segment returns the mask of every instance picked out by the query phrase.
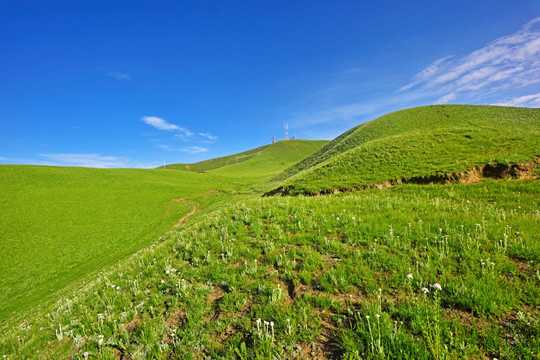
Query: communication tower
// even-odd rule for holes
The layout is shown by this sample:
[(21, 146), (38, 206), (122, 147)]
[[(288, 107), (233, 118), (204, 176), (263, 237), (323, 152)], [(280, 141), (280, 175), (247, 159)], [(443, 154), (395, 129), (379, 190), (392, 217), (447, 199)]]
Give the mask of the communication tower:
[(285, 127), (284, 125), (285, 131), (285, 140), (288, 140), (288, 123), (285, 123)]

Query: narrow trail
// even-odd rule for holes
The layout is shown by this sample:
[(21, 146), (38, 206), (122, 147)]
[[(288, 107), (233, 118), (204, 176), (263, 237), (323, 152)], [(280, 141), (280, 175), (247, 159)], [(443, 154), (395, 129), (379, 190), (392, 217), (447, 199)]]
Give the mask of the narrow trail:
[[(202, 204), (191, 201), (186, 200), (185, 198), (170, 199), (169, 205), (163, 216), (164, 218), (168, 216), (170, 212), (172, 204), (176, 202), (177, 203), (181, 203), (191, 207), (190, 212), (185, 215), (176, 222), (169, 230), (176, 229), (188, 220), (202, 208)], [(234, 195), (238, 193), (238, 191), (234, 190), (227, 192), (220, 190), (215, 190), (211, 189), (207, 190), (206, 194), (202, 196), (202, 199), (208, 199), (212, 194), (217, 193), (226, 193)]]
[(178, 198), (180, 199), (172, 199), (171, 202), (177, 202), (185, 204), (191, 207), (192, 207), (191, 211), (178, 220), (171, 228), (171, 229), (175, 229), (177, 228), (185, 222), (192, 216), (201, 209), (201, 204), (196, 203), (188, 201), (182, 198)]

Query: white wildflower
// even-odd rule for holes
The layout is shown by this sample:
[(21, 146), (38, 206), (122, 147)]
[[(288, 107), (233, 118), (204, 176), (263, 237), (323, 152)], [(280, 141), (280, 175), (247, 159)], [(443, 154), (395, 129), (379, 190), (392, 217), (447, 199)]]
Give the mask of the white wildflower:
[(99, 338), (98, 342), (98, 346), (101, 346), (103, 343), (104, 336), (103, 335), (99, 335), (98, 338)]
[(440, 291), (442, 291), (442, 286), (438, 283), (436, 283), (432, 285), (430, 283), (430, 287), (434, 288)]
[(408, 279), (413, 279), (413, 275), (414, 274), (410, 273), (406, 276), (407, 278)]
[(420, 290), (426, 294), (430, 292), (429, 291), (426, 287), (424, 287)]

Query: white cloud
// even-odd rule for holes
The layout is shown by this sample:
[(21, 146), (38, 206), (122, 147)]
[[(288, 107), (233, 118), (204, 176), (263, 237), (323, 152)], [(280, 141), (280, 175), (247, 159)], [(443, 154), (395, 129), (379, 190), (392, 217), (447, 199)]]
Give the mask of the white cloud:
[(430, 65), (415, 76), (412, 82), (404, 86), (398, 90), (399, 92), (407, 90), (422, 82), (427, 81), (425, 80), (431, 78), (440, 72), (445, 68), (446, 61), (453, 56), (448, 56), (437, 60)]
[(436, 104), (445, 104), (453, 100), (457, 97), (456, 94), (452, 93), (445, 95), (439, 98), (435, 103)]
[[(292, 127), (307, 129), (304, 133), (316, 124), (319, 129), (325, 126), (332, 129), (324, 132), (329, 134), (346, 129), (350, 126), (383, 114), (406, 107), (425, 105), (430, 102), (437, 104), (449, 103), (458, 99), (462, 103), (489, 103), (506, 96), (512, 97), (518, 89), (521, 93), (537, 93), (535, 87), (540, 81), (540, 16), (526, 24), (516, 32), (499, 38), (480, 48), (460, 56), (454, 55), (442, 57), (432, 63), (412, 77), (405, 86), (395, 85), (396, 93), (389, 97), (387, 91), (381, 92), (380, 87), (368, 92), (362, 84), (364, 73), (356, 69), (341, 72), (330, 85), (312, 93), (302, 106), (304, 110), (290, 113), (288, 121)], [(536, 98), (506, 98), (502, 103), (518, 106), (538, 106)]]
[(171, 151), (186, 152), (190, 154), (194, 154), (204, 152), (208, 152), (210, 149), (198, 146), (194, 146), (181, 148), (173, 147), (168, 145), (162, 144), (158, 144), (157, 147), (164, 150)]
[(175, 134), (174, 137), (178, 138), (184, 141), (188, 141), (188, 137), (191, 137), (193, 134), (193, 132), (192, 132), (187, 129), (182, 127), (178, 127), (178, 129), (179, 133)]
[(201, 153), (204, 152), (208, 152), (209, 150), (210, 149), (198, 146), (191, 146), (191, 147), (184, 149), (181, 151), (187, 152), (191, 154)]
[(508, 106), (521, 107), (531, 107), (540, 108), (540, 93), (528, 95), (507, 99), (506, 99), (492, 105)]
[(307, 125), (330, 123), (336, 121), (350, 121), (360, 116), (373, 113), (376, 109), (377, 105), (372, 103), (368, 104), (358, 103), (360, 104), (352, 104), (337, 106), (333, 108), (329, 108), (320, 110), (316, 110), (308, 112), (297, 112), (295, 113), (291, 122), (300, 127)]
[(157, 129), (162, 130), (169, 130), (167, 131), (176, 130), (181, 130), (181, 128), (175, 124), (169, 123), (165, 120), (158, 117), (152, 116), (144, 116), (141, 120), (145, 123), (154, 127)]
[(48, 165), (67, 166), (89, 167), (93, 168), (153, 168), (160, 165), (157, 162), (147, 163), (134, 162), (127, 158), (111, 156), (102, 156), (98, 154), (72, 154), (58, 153), (54, 154), (41, 154), (39, 155), (53, 162)]
[(159, 130), (175, 131), (179, 132), (173, 136), (186, 141), (187, 141), (187, 138), (192, 136), (194, 133), (188, 129), (169, 122), (161, 118), (153, 116), (144, 116), (141, 120), (147, 124), (152, 126)]
[(202, 133), (204, 132), (199, 132), (198, 135), (212, 141), (219, 139), (217, 138), (219, 137), (215, 136), (208, 132)]
[(512, 34), (504, 36), (469, 54), (461, 57), (445, 57), (437, 60), (419, 73), (406, 85), (397, 91), (412, 90), (416, 91), (429, 90), (434, 94), (456, 94), (462, 92), (486, 92), (491, 91), (495, 88), (519, 88), (540, 82), (540, 16), (529, 22), (518, 31)]
[(130, 80), (132, 79), (132, 75), (131, 74), (116, 72), (111, 72), (113, 73), (109, 73), (108, 76), (115, 78), (119, 80)]

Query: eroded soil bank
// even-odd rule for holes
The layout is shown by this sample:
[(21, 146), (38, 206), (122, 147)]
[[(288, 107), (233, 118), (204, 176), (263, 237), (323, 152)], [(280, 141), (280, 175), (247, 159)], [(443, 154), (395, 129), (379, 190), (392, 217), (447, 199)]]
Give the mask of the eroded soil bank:
[(265, 194), (265, 196), (271, 196), (278, 195), (285, 196), (298, 194), (316, 196), (327, 194), (371, 189), (375, 188), (382, 189), (388, 188), (398, 184), (455, 184), (460, 183), (465, 184), (479, 182), (485, 178), (498, 179), (536, 179), (538, 175), (534, 168), (540, 163), (540, 158), (536, 158), (531, 161), (523, 163), (499, 164), (501, 163), (494, 164), (478, 165), (466, 171), (441, 174), (428, 175), (405, 178), (387, 180), (379, 183), (359, 186), (341, 187), (333, 189), (325, 189), (315, 192), (304, 191), (304, 192), (295, 191), (294, 187), (280, 187)]

